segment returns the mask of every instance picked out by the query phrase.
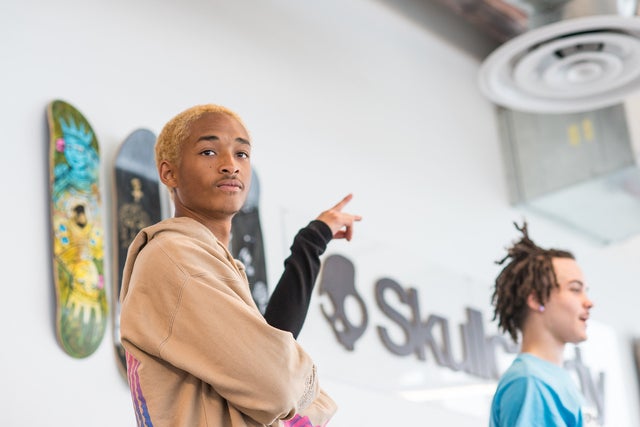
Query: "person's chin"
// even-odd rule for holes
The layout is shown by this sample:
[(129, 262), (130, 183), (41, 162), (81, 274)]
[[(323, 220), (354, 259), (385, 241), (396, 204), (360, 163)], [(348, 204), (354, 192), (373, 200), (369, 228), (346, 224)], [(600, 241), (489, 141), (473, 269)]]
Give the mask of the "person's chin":
[(243, 192), (225, 192), (221, 200), (228, 208), (240, 210), (244, 204), (246, 200), (247, 196), (247, 192), (241, 191)]
[(227, 210), (229, 214), (234, 215), (240, 212), (244, 204), (244, 202), (240, 203), (231, 203), (227, 206)]
[(586, 333), (578, 336), (573, 342), (573, 344), (578, 344), (587, 340), (588, 338)]

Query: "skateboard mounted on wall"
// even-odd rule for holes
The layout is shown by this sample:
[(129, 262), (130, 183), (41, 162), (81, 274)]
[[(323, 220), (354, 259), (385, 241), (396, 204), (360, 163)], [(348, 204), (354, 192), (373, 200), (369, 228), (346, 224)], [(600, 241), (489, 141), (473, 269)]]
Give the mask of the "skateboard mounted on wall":
[(116, 155), (114, 167), (114, 192), (113, 221), (115, 241), (113, 242), (114, 252), (113, 264), (114, 268), (114, 285), (112, 289), (112, 304), (113, 336), (116, 355), (120, 371), (126, 377), (126, 358), (120, 335), (120, 304), (119, 300), (124, 266), (129, 246), (139, 231), (143, 228), (159, 222), (163, 216), (163, 201), (159, 177), (156, 169), (154, 148), (156, 140), (154, 133), (146, 129), (137, 129), (127, 136), (120, 146)]
[(99, 179), (100, 153), (98, 141), (90, 124), (76, 108), (63, 100), (54, 100), (47, 105), (49, 136), (49, 186), (52, 245), (52, 269), (55, 292), (55, 325), (58, 342), (66, 353), (77, 358), (87, 357), (97, 349), (103, 338), (107, 322), (108, 307), (104, 284), (104, 246)]
[(247, 199), (239, 212), (233, 217), (230, 246), (230, 250), (234, 258), (239, 260), (244, 264), (252, 296), (260, 311), (264, 314), (269, 298), (269, 293), (267, 284), (265, 254), (262, 234), (259, 213), (259, 203), (260, 189), (258, 177), (253, 167), (251, 185)]

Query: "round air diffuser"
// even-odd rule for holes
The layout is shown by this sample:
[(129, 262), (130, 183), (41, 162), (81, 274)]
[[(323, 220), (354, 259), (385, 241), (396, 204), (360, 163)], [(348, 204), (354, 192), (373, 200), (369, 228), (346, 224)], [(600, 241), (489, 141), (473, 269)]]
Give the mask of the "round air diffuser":
[(640, 18), (604, 15), (570, 19), (543, 26), (526, 32), (506, 42), (489, 55), (480, 68), (480, 86), (483, 93), (496, 104), (515, 110), (539, 113), (565, 113), (580, 112), (602, 108), (622, 102), (628, 95), (640, 88)]

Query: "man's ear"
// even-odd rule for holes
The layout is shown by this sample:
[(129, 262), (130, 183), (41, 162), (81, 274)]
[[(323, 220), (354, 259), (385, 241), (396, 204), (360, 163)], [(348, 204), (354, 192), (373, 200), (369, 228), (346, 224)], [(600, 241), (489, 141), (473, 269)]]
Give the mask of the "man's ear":
[(536, 311), (542, 311), (545, 309), (540, 307), (544, 307), (543, 305), (539, 300), (535, 292), (531, 292), (527, 298), (527, 305), (531, 310)]
[(168, 187), (173, 188), (177, 187), (176, 170), (172, 164), (165, 160), (163, 160), (160, 165), (159, 170), (159, 174), (161, 182)]

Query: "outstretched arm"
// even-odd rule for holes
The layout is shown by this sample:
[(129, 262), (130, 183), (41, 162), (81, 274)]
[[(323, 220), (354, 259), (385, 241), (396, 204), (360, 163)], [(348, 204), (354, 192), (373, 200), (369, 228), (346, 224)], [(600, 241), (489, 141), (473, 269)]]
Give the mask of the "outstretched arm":
[(265, 312), (265, 318), (270, 325), (282, 330), (289, 331), (297, 338), (303, 326), (308, 310), (312, 293), (320, 268), (320, 257), (324, 252), (329, 242), (333, 239), (345, 239), (350, 241), (353, 235), (353, 223), (361, 220), (361, 216), (348, 213), (341, 211), (353, 197), (350, 193), (338, 203), (329, 209), (323, 212), (314, 220), (298, 232), (291, 247), (291, 254), (284, 262), (285, 269), (272, 294)]

